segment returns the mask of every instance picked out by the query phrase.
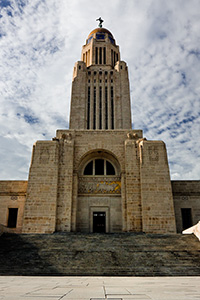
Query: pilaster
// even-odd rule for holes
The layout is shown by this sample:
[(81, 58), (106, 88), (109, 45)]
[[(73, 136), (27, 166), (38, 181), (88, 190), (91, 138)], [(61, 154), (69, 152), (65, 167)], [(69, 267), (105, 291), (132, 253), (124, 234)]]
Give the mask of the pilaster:
[(137, 155), (137, 148), (136, 141), (132, 139), (127, 139), (125, 142), (125, 161), (126, 183), (126, 198), (127, 220), (127, 231), (140, 232), (142, 228), (141, 217), (141, 204), (140, 183), (140, 178), (139, 171), (140, 173), (139, 165), (139, 161)]
[(142, 215), (143, 231), (147, 233), (175, 233), (176, 231), (174, 210), (172, 193), (166, 149), (164, 142), (160, 141), (146, 141), (144, 140), (139, 143), (140, 151), (140, 165), (141, 187)]
[(58, 190), (57, 213), (57, 218), (56, 231), (62, 231), (71, 232), (71, 222), (72, 208), (73, 186), (73, 172), (74, 150), (74, 143), (73, 138), (71, 133), (67, 134), (67, 133), (62, 136), (63, 137), (59, 142), (60, 147), (59, 152), (59, 161), (58, 184)]

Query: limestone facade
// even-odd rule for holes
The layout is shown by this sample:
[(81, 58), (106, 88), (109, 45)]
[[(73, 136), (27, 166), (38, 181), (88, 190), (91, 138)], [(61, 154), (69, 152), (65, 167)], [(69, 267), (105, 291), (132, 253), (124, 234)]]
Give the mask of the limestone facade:
[[(0, 231), (14, 232), (19, 233), (22, 231), (23, 218), (25, 201), (26, 199), (27, 181), (0, 181), (0, 227), (1, 225)], [(16, 213), (16, 223), (14, 228), (13, 228), (11, 223), (11, 228), (9, 225), (9, 212), (10, 214), (12, 209), (14, 209), (14, 213)]]
[[(26, 200), (27, 187), (28, 181), (0, 181), (0, 232), (9, 232), (22, 233), (22, 228), (25, 202)], [(180, 233), (184, 230), (183, 223), (182, 209), (186, 208), (187, 209), (191, 210), (191, 217), (192, 225), (196, 224), (200, 218), (200, 181), (185, 181), (171, 181), (174, 208), (175, 212), (176, 228), (177, 233)], [(91, 215), (96, 205), (92, 205), (96, 198), (97, 202), (97, 194), (95, 194), (95, 197), (89, 196), (91, 198), (84, 196), (85, 203), (80, 202), (77, 212), (78, 219), (77, 224), (77, 231), (81, 230), (80, 226), (83, 226), (85, 219), (87, 220), (89, 214), (88, 212), (88, 198), (90, 199), (91, 206), (90, 215)], [(19, 211), (17, 217), (17, 223), (15, 228), (9, 228), (8, 225), (9, 208), (17, 208)], [(116, 231), (120, 231), (122, 227), (119, 227), (121, 220), (121, 215), (116, 216), (117, 223), (117, 227), (116, 229), (115, 224), (112, 213), (111, 218), (115, 228), (107, 228), (107, 231), (112, 230)], [(86, 228), (92, 231), (92, 214), (90, 217), (90, 222), (86, 221), (87, 224)], [(110, 204), (107, 201), (106, 205), (101, 207), (101, 209), (107, 208)], [(107, 200), (111, 200), (115, 199), (113, 194), (113, 197), (108, 197)], [(80, 214), (86, 208), (87, 213)], [(116, 199), (121, 199), (117, 194)], [(106, 197), (104, 197), (104, 201), (106, 201)], [(117, 210), (120, 211), (121, 207)], [(114, 210), (111, 208), (112, 212)], [(81, 195), (80, 198), (81, 201)]]
[[(103, 211), (107, 212), (106, 232), (131, 231), (138, 232), (142, 231), (149, 232), (175, 232), (175, 222), (172, 193), (165, 146), (163, 142), (154, 142), (143, 140), (141, 130), (117, 130), (113, 131), (73, 130), (57, 130), (57, 140), (50, 142), (39, 142), (34, 146), (33, 159), (30, 172), (24, 216), (24, 223), (23, 232), (35, 232), (74, 231), (78, 230), (88, 232), (93, 231), (92, 216), (93, 211)], [(93, 159), (108, 160), (113, 165), (115, 170), (114, 175), (84, 175), (85, 166)], [(43, 152), (44, 145), (48, 145), (48, 159), (44, 161)], [(162, 201), (159, 200), (162, 192)], [(33, 189), (34, 185), (38, 187)]]
[[(177, 192), (179, 185), (175, 183), (171, 184), (165, 143), (161, 141), (150, 141), (143, 137), (142, 130), (133, 130), (131, 126), (131, 113), (128, 71), (126, 63), (120, 60), (120, 52), (113, 36), (107, 29), (97, 28), (90, 33), (82, 51), (82, 60), (76, 63), (74, 69), (72, 87), (70, 122), (70, 130), (57, 130), (56, 137), (49, 141), (37, 141), (33, 147), (32, 157), (28, 182), (22, 182), (17, 186), (15, 182), (8, 182), (6, 186), (1, 182), (0, 204), (2, 208), (0, 223), (7, 227), (8, 223), (9, 204), (19, 206), (18, 218), (15, 231), (26, 233), (52, 233), (56, 231), (69, 232), (135, 232), (158, 233), (176, 233), (176, 223), (178, 231), (181, 231), (180, 215), (181, 203), (178, 198)], [(17, 199), (15, 205), (11, 200), (11, 188), (14, 184), (17, 193), (23, 190), (23, 196)], [(199, 207), (197, 195), (195, 211)], [(172, 186), (175, 191), (175, 202), (172, 193)], [(198, 218), (198, 213), (195, 213), (194, 221)]]
[[(173, 196), (176, 218), (176, 222), (177, 232), (181, 232), (185, 229), (189, 227), (198, 223), (200, 219), (200, 181), (172, 181)], [(189, 214), (187, 215), (188, 219), (189, 218), (188, 222), (190, 222), (189, 226), (187, 226), (187, 222), (185, 228), (184, 227), (183, 221), (184, 215), (183, 216), (184, 211)]]

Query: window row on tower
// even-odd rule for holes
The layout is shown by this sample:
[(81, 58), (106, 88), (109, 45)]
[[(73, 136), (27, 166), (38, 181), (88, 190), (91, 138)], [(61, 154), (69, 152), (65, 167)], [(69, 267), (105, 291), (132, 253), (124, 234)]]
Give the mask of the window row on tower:
[(95, 47), (95, 64), (106, 64), (106, 47)]
[[(95, 64), (106, 64), (106, 47), (95, 47)], [(119, 59), (118, 53), (111, 49), (111, 65), (114, 66), (115, 64)]]
[[(98, 71), (93, 71), (93, 74), (94, 76), (98, 75), (102, 76), (100, 75), (105, 75), (106, 76), (110, 74), (112, 76), (113, 75), (113, 71), (108, 72), (110, 71), (100, 71), (96, 72)], [(90, 71), (88, 71), (88, 74), (89, 76), (92, 75), (92, 72)]]
[(94, 129), (92, 130), (99, 129), (114, 129), (114, 93), (113, 86), (98, 87), (92, 87), (88, 86), (87, 97), (87, 129)]
[(113, 67), (118, 60), (120, 58), (118, 57), (118, 53), (117, 53), (111, 49), (111, 64)]
[[(106, 55), (106, 47), (95, 47), (95, 64), (106, 64), (107, 60)], [(91, 65), (92, 61), (91, 60), (90, 49), (84, 53), (83, 54), (83, 60), (86, 64), (86, 66), (87, 66)], [(111, 64), (113, 67), (118, 60), (119, 60), (119, 56), (118, 53), (111, 49)]]
[[(96, 84), (96, 80), (95, 78), (92, 82), (89, 78), (88, 81), (89, 84), (93, 82), (95, 84)], [(98, 82), (100, 85), (102, 82), (101, 78)], [(109, 82), (106, 78), (105, 80), (105, 84)], [(110, 82), (113, 83), (113, 79), (110, 79)]]

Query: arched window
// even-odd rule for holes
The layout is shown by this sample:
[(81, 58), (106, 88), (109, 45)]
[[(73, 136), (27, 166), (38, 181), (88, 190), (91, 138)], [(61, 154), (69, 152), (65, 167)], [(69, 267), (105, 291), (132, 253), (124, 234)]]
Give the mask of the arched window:
[(94, 159), (87, 164), (84, 170), (83, 175), (93, 175), (93, 176), (97, 175), (97, 176), (101, 175), (105, 176), (106, 175), (116, 175), (115, 169), (114, 167), (108, 160), (100, 158), (96, 158), (98, 159)]

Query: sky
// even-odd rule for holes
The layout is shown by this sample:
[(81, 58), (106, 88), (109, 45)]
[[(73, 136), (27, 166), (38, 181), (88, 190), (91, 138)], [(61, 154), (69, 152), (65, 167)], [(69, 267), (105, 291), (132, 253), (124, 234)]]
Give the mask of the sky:
[(91, 0), (31, 0), (0, 0), (0, 180), (27, 180), (33, 144), (38, 140), (51, 140), (56, 134), (56, 129), (67, 129), (69, 120), (72, 74), (74, 65), (81, 57), (81, 49), (84, 44), (89, 33), (99, 24), (95, 20), (101, 16), (104, 21), (103, 26), (111, 31), (117, 43), (120, 47), (121, 59), (127, 62), (129, 71), (133, 129), (143, 129), (144, 135), (148, 140), (162, 140), (166, 143), (171, 176), (171, 180), (200, 180), (200, 174), (200, 0), (194, 0)]

